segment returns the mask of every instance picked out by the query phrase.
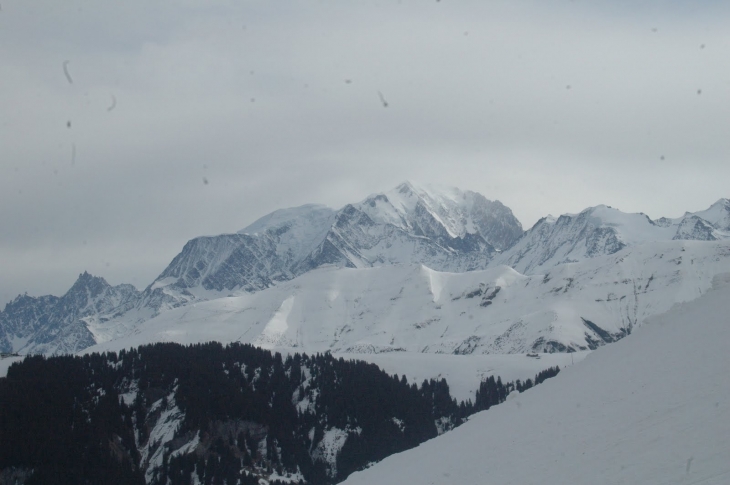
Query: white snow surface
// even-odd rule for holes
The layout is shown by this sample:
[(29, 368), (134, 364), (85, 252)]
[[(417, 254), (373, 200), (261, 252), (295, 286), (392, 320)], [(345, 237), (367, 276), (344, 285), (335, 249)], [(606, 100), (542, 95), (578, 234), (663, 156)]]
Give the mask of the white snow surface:
[(715, 287), (696, 300), (676, 306), (665, 314), (655, 318), (623, 340), (595, 351), (582, 363), (564, 370), (556, 377), (500, 405), (475, 415), (464, 425), (416, 448), (390, 457), (366, 470), (351, 475), (344, 483), (348, 485), (371, 484), (430, 484), (439, 485), (488, 483), (492, 485), (509, 484), (638, 484), (651, 485), (688, 484), (723, 485), (730, 482), (730, 355), (727, 351), (730, 329), (727, 316), (730, 304), (730, 274), (715, 278)]
[(333, 354), (344, 359), (363, 360), (376, 365), (388, 374), (405, 375), (409, 384), (416, 383), (419, 387), (425, 379), (446, 379), (452, 397), (460, 401), (470, 399), (474, 402), (475, 393), (481, 382), (490, 376), (500, 377), (505, 382), (509, 381), (533, 379), (537, 373), (550, 367), (558, 366), (562, 368), (580, 363), (591, 351), (581, 351), (573, 353), (540, 354), (536, 357), (530, 357), (525, 354), (478, 354), (464, 355), (442, 354), (429, 354), (409, 352), (398, 352), (375, 354)]
[(313, 251), (316, 247), (325, 237), (335, 219), (336, 211), (323, 205), (313, 204), (307, 204), (299, 207), (277, 210), (261, 218), (237, 233), (242, 234), (259, 235), (271, 231), (279, 233), (277, 248), (278, 255), (290, 254), (292, 259), (300, 260)]
[(253, 343), (271, 348), (289, 348), (296, 351), (354, 353), (416, 352), (450, 354), (511, 354), (557, 350), (561, 346), (575, 350), (588, 350), (591, 341), (602, 343), (601, 338), (584, 321), (592, 322), (613, 336), (629, 331), (652, 315), (663, 313), (677, 303), (696, 299), (710, 288), (715, 274), (730, 271), (730, 241), (667, 241), (628, 247), (618, 252), (552, 268), (548, 274), (525, 276), (505, 266), (464, 273), (441, 273), (420, 265), (402, 265), (357, 269), (327, 267), (256, 293), (208, 301), (169, 310), (135, 328), (129, 335), (91, 347), (85, 351), (117, 350), (151, 342), (170, 341), (186, 344), (209, 341)]
[(346, 442), (348, 435), (348, 431), (333, 427), (325, 431), (322, 439), (312, 454), (312, 458), (327, 463), (328, 474), (334, 476), (337, 472), (336, 462), (337, 456)]

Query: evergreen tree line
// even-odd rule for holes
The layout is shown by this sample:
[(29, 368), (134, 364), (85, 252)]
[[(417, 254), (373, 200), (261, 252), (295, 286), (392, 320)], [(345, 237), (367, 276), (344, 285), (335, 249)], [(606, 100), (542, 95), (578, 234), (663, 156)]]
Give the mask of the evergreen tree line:
[[(27, 484), (67, 483), (72, 484), (145, 483), (145, 472), (150, 472), (153, 483), (177, 485), (198, 482), (206, 484), (255, 484), (259, 479), (299, 473), (309, 484), (335, 484), (367, 464), (415, 446), (437, 435), (436, 421), (458, 426), (471, 414), (504, 401), (511, 390), (525, 390), (560, 372), (558, 368), (545, 370), (532, 379), (507, 383), (493, 377), (482, 382), (474, 400), (457, 403), (444, 379), (423, 381), (420, 386), (402, 377), (388, 375), (373, 364), (325, 355), (292, 354), (286, 357), (250, 345), (209, 343), (185, 346), (160, 343), (123, 351), (70, 357), (30, 357), (10, 367), (7, 378), (0, 379), (0, 471), (11, 468), (33, 470)], [(165, 412), (178, 409), (182, 417), (172, 441), (155, 443), (153, 431)], [(322, 459), (321, 442), (326, 433), (335, 427), (348, 435), (333, 464)], [(179, 448), (197, 436), (198, 446), (184, 453)], [(162, 464), (148, 461), (157, 451), (161, 451)]]
[(491, 376), (481, 382), (480, 386), (475, 395), (475, 402), (473, 407), (469, 408), (471, 412), (475, 412), (489, 409), (490, 407), (504, 402), (509, 394), (514, 391), (523, 392), (545, 381), (545, 380), (555, 376), (560, 372), (559, 366), (555, 366), (542, 371), (537, 374), (533, 380), (529, 378), (522, 383), (518, 378), (516, 381), (503, 384), (500, 377)]

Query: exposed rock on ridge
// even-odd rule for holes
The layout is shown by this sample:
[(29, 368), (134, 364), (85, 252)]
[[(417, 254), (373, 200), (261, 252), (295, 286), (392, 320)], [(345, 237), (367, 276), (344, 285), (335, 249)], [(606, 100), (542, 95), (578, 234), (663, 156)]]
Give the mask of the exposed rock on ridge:
[(25, 295), (20, 296), (6, 305), (4, 311), (0, 313), (0, 350), (5, 352), (36, 353), (73, 353), (95, 344), (97, 340), (94, 334), (95, 326), (100, 322), (112, 319), (129, 311), (137, 304), (140, 294), (132, 285), (125, 284), (112, 287), (103, 278), (92, 276), (85, 271), (63, 297), (45, 296), (35, 298)]

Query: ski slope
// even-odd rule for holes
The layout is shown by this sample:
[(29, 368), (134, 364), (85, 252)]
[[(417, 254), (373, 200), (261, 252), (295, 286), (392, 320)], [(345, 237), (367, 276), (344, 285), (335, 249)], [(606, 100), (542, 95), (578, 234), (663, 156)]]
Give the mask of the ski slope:
[(680, 484), (722, 485), (730, 483), (730, 357), (726, 349), (730, 337), (730, 273), (714, 278), (714, 288), (694, 301), (677, 306), (667, 313), (651, 320), (627, 338), (593, 352), (581, 364), (566, 369), (555, 378), (520, 395), (513, 396), (505, 403), (473, 416), (470, 421), (453, 431), (406, 452), (392, 456), (364, 471), (353, 474), (344, 483), (348, 485), (427, 484), (441, 485), (454, 484), (630, 484), (657, 485)]

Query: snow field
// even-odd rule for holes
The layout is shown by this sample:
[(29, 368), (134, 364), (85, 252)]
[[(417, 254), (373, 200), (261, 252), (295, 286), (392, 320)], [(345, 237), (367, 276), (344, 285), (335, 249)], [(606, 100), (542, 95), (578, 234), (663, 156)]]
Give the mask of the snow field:
[(241, 341), (271, 348), (289, 348), (299, 352), (374, 353), (395, 352), (453, 354), (512, 354), (571, 349), (585, 350), (603, 343), (603, 336), (592, 330), (587, 321), (616, 338), (641, 324), (648, 317), (665, 312), (675, 304), (697, 298), (710, 288), (715, 274), (730, 271), (730, 242), (669, 241), (640, 245), (578, 263), (561, 264), (543, 275), (524, 276), (505, 266), (464, 273), (437, 272), (421, 265), (401, 265), (357, 269), (325, 267), (257, 293), (211, 300), (169, 310), (142, 324), (128, 323), (134, 330), (119, 338), (91, 347), (88, 351), (115, 350), (152, 342), (171, 341), (185, 344), (215, 340), (223, 342)]

